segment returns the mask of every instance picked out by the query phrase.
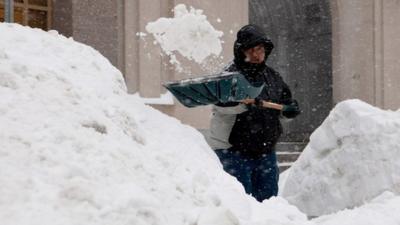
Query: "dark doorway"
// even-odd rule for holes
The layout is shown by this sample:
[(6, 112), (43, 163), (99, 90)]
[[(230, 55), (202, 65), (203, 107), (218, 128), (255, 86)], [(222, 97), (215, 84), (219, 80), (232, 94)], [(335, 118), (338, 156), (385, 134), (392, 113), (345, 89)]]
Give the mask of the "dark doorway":
[(283, 142), (307, 142), (310, 135), (322, 122), (332, 108), (332, 63), (331, 18), (329, 4), (329, 0), (249, 0), (249, 15), (250, 23), (256, 24), (262, 27), (266, 32), (274, 43), (275, 47), (268, 61), (270, 66), (279, 71), (292, 90), (294, 96), (299, 102), (303, 111), (301, 115), (294, 120), (288, 123), (284, 123), (284, 128), (285, 132), (281, 140)]
[(310, 135), (323, 121), (329, 113), (332, 107), (332, 44), (331, 17), (329, 5), (329, 0), (249, 0), (249, 19), (251, 23), (261, 26), (275, 44), (275, 48), (268, 60), (268, 64), (278, 71), (291, 88), (293, 95), (299, 102), (302, 109), (302, 114), (292, 121), (288, 122), (283, 121), (284, 133), (276, 147), (280, 170), (283, 171), (291, 166), (298, 157), (309, 140)]

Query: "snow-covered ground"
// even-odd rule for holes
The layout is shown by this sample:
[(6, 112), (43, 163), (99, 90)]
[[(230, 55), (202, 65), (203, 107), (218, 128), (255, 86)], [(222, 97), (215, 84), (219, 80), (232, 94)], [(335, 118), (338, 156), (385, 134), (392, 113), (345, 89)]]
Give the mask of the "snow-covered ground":
[(390, 192), (384, 192), (379, 196), (368, 203), (365, 204), (358, 208), (351, 210), (344, 210), (332, 215), (322, 216), (313, 220), (316, 224), (325, 225), (396, 225), (400, 224), (400, 197), (395, 195)]
[[(400, 224), (400, 198), (394, 194), (396, 189), (389, 185), (385, 188), (394, 193), (386, 192), (382, 186), (360, 187), (365, 180), (354, 175), (355, 184), (344, 188), (336, 177), (322, 173), (320, 163), (325, 162), (328, 172), (334, 173), (333, 165), (344, 166), (344, 175), (349, 171), (345, 164), (358, 165), (364, 163), (366, 158), (375, 162), (363, 167), (355, 166), (352, 170), (368, 168), (370, 179), (384, 175), (383, 179), (397, 181), (396, 158), (399, 113), (382, 111), (358, 101), (348, 101), (335, 108), (328, 119), (314, 135), (308, 149), (288, 174), (284, 196), (296, 203), (294, 196), (309, 196), (307, 186), (297, 179), (296, 174), (304, 180), (325, 180), (341, 190), (337, 193), (352, 198), (347, 192), (354, 193), (355, 187), (363, 193), (366, 204), (358, 208), (310, 220), (293, 205), (279, 197), (260, 203), (245, 193), (241, 185), (232, 177), (224, 172), (216, 156), (208, 146), (201, 134), (194, 129), (145, 105), (139, 97), (127, 94), (122, 74), (94, 49), (57, 34), (14, 24), (0, 24), (0, 225), (70, 225), (133, 224), (178, 225), (182, 224), (213, 225), (267, 225), (382, 224), (386, 225)], [(371, 135), (385, 134), (385, 138), (375, 145), (381, 136), (364, 137), (356, 132), (361, 130), (360, 125)], [(334, 190), (315, 182), (314, 195)], [(337, 204), (334, 198), (326, 198), (322, 208)], [(299, 195), (291, 195), (290, 187), (305, 187), (297, 190)], [(349, 146), (355, 153), (349, 153), (343, 148), (337, 148), (338, 143), (342, 146)], [(346, 202), (360, 203), (357, 192), (353, 201), (342, 199)], [(317, 203), (322, 200), (299, 198)], [(318, 149), (334, 149), (317, 153)], [(300, 205), (302, 210), (306, 211), (306, 204)], [(379, 169), (385, 169), (382, 173), (376, 174)], [(336, 165), (338, 160), (347, 160)], [(353, 174), (363, 175), (362, 171)], [(335, 143), (330, 140), (342, 140)], [(324, 161), (317, 162), (323, 156)], [(366, 154), (360, 152), (365, 149)]]

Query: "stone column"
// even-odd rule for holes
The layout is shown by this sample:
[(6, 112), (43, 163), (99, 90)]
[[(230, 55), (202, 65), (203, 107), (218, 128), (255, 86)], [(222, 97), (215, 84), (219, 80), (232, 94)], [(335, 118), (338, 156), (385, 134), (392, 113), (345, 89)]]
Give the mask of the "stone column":
[(118, 42), (122, 39), (118, 36), (123, 34), (120, 31), (120, 22), (121, 16), (119, 12), (121, 0), (116, 1), (114, 0), (99, 0), (95, 1), (85, 0), (72, 0), (72, 35), (75, 40), (84, 43), (93, 47), (109, 59), (114, 66), (118, 67), (120, 58), (119, 57), (119, 52), (123, 50)]
[(383, 24), (381, 39), (382, 39), (381, 43), (383, 50), (383, 59), (380, 60), (383, 61), (383, 68), (381, 68), (383, 76), (383, 81), (380, 82), (383, 83), (384, 94), (383, 95), (383, 104), (384, 108), (395, 109), (399, 109), (400, 105), (400, 94), (399, 96), (400, 88), (400, 23), (399, 25), (400, 17), (400, 0), (380, 0), (375, 2), (380, 2), (382, 10), (380, 15), (382, 16)]
[(73, 36), (72, 35), (73, 31), (72, 22), (72, 0), (66, 0), (62, 1), (53, 1), (52, 17), (53, 17), (52, 25), (51, 29), (57, 30), (59, 33), (67, 37)]
[(336, 103), (343, 100), (351, 98), (358, 98), (369, 103), (383, 108), (392, 109), (396, 109), (400, 107), (400, 99), (398, 96), (398, 91), (400, 87), (400, 77), (398, 74), (400, 70), (400, 29), (398, 22), (400, 19), (400, 2), (395, 0), (331, 0), (331, 5), (333, 21), (333, 96)]

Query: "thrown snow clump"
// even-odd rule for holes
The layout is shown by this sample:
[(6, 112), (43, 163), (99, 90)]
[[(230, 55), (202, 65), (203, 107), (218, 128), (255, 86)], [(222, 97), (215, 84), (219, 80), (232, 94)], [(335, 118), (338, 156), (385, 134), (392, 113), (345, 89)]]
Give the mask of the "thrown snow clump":
[(105, 58), (94, 49), (57, 34), (14, 24), (0, 23), (0, 185), (0, 225), (60, 225), (83, 224), (88, 225), (133, 224), (173, 225), (194, 224), (202, 225), (219, 224), (284, 224), (290, 225), (309, 224), (305, 215), (281, 198), (259, 203), (253, 198), (245, 194), (243, 187), (232, 177), (225, 173), (217, 158), (198, 131), (143, 104), (138, 97), (127, 94), (122, 74)]
[(170, 56), (176, 63), (176, 57), (175, 52), (179, 52), (183, 56), (200, 64), (208, 57), (213, 55), (218, 56), (222, 50), (221, 41), (220, 39), (224, 33), (216, 30), (208, 21), (202, 10), (194, 9), (192, 6), (189, 11), (184, 4), (177, 4), (174, 9), (174, 18), (160, 18), (153, 22), (148, 23), (146, 27), (146, 31), (154, 35), (155, 40), (161, 47), (166, 54)]
[(309, 144), (290, 170), (282, 195), (287, 200), (298, 207), (308, 215), (318, 216), (361, 205), (371, 200), (386, 191), (390, 191), (396, 194), (400, 194), (400, 111), (385, 111), (358, 100), (348, 100), (338, 104), (318, 129), (311, 135)]

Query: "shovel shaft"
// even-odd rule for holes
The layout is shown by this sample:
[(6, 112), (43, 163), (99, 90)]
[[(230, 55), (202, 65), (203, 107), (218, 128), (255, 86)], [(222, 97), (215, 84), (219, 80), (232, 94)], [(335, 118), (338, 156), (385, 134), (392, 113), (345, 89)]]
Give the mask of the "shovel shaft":
[(262, 101), (262, 107), (267, 108), (275, 109), (277, 110), (281, 110), (283, 109), (283, 105), (275, 103), (264, 101)]

